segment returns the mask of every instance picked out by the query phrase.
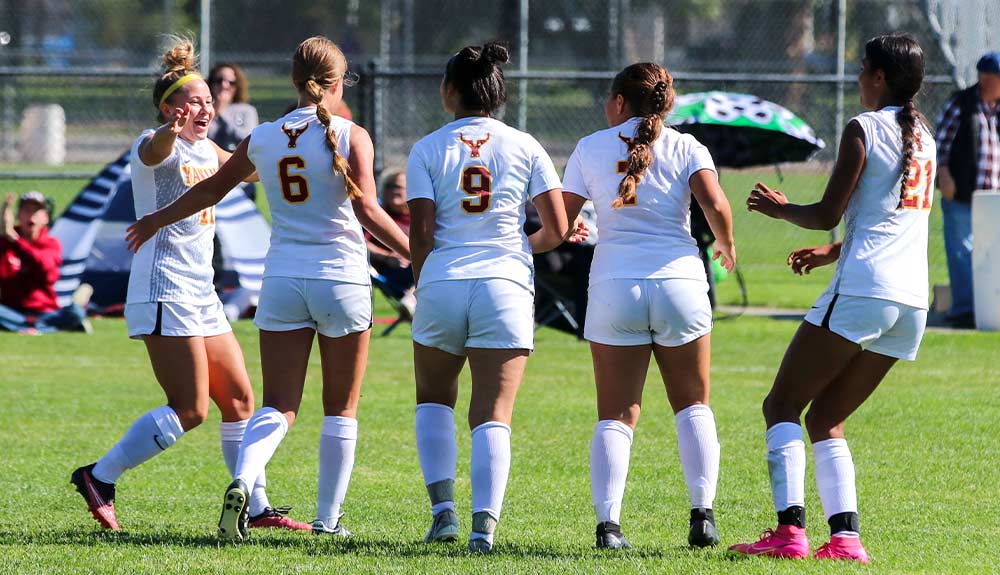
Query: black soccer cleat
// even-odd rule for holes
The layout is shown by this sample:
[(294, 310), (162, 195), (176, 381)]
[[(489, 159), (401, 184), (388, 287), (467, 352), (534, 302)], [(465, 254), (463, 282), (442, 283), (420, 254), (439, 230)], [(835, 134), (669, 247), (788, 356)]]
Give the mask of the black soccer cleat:
[(243, 481), (236, 479), (227, 487), (224, 497), (224, 503), (218, 526), (218, 532), (220, 537), (231, 539), (242, 540), (248, 538), (248, 525), (249, 491)]
[(596, 547), (599, 549), (631, 549), (630, 544), (622, 533), (619, 524), (610, 521), (597, 524), (596, 531)]
[(690, 526), (688, 538), (689, 545), (700, 548), (713, 547), (719, 544), (720, 540), (715, 524), (713, 509), (693, 508), (690, 515)]

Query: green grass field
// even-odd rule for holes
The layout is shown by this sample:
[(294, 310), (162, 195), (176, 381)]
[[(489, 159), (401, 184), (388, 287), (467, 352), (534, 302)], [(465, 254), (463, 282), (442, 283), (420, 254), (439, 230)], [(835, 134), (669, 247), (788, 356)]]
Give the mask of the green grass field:
[[(298, 533), (254, 532), (249, 544), (223, 544), (213, 537), (221, 494), (229, 480), (220, 456), (217, 413), (168, 452), (122, 477), (118, 486), (119, 534), (101, 532), (68, 482), (70, 471), (101, 456), (141, 413), (163, 403), (141, 343), (127, 340), (123, 320), (95, 320), (95, 335), (61, 334), (39, 337), (0, 334), (0, 468), (5, 482), (0, 496), (0, 573), (744, 573), (983, 573), (997, 570), (993, 543), (1000, 534), (996, 427), (1000, 414), (996, 375), (1000, 334), (931, 332), (926, 336), (919, 361), (897, 366), (877, 393), (851, 420), (848, 432), (856, 462), (864, 539), (874, 561), (871, 566), (727, 558), (721, 550), (691, 551), (686, 546), (687, 497), (677, 455), (672, 417), (654, 369), (650, 374), (643, 418), (637, 430), (622, 521), (635, 549), (622, 555), (594, 551), (588, 472), (589, 442), (595, 418), (593, 382), (587, 345), (556, 331), (541, 330), (514, 416), (513, 467), (495, 556), (467, 556), (463, 545), (429, 547), (420, 542), (428, 524), (428, 508), (414, 445), (412, 366), (408, 327), (374, 341), (361, 406), (357, 463), (345, 508), (345, 522), (357, 536), (344, 542)], [(763, 425), (759, 407), (797, 322), (745, 317), (715, 324), (712, 396), (724, 455), (716, 509), (724, 546), (747, 539), (773, 523), (764, 456)], [(318, 437), (322, 420), (318, 355), (314, 353), (302, 413), (268, 469), (270, 497), (277, 504), (293, 504), (296, 519), (311, 521), (315, 503)], [(460, 408), (458, 503), (464, 538), (469, 524), (469, 437)], [(260, 372), (256, 330), (245, 320), (236, 326), (259, 397)], [(828, 535), (809, 468), (807, 484), (810, 535), (815, 549)], [(459, 405), (467, 406), (470, 385), (465, 375)]]
[[(789, 172), (780, 184), (774, 170), (722, 171), (721, 180), (733, 207), (737, 255), (740, 267), (745, 277), (750, 305), (807, 309), (827, 285), (832, 275), (833, 267), (817, 270), (809, 276), (800, 278), (793, 275), (785, 263), (787, 255), (794, 249), (829, 242), (829, 233), (804, 230), (787, 223), (746, 212), (745, 199), (758, 180), (783, 190), (796, 203), (810, 203), (822, 197), (828, 174), (811, 172)], [(86, 182), (75, 180), (0, 180), (0, 192), (37, 189), (57, 199), (57, 209), (64, 209)], [(929, 252), (931, 285), (948, 283), (940, 209), (932, 210)], [(718, 285), (719, 301), (724, 304), (739, 304), (742, 296), (734, 277)], [(267, 217), (269, 212), (264, 194), (258, 193), (258, 205)]]

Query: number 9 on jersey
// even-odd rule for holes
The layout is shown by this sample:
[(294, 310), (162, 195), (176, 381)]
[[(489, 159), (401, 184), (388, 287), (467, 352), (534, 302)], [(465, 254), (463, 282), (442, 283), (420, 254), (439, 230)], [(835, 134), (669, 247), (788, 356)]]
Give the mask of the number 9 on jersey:
[(484, 166), (469, 166), (463, 170), (461, 183), (462, 189), (466, 194), (474, 197), (461, 200), (461, 205), (464, 211), (471, 214), (479, 214), (488, 210), (490, 205), (492, 178), (490, 171)]

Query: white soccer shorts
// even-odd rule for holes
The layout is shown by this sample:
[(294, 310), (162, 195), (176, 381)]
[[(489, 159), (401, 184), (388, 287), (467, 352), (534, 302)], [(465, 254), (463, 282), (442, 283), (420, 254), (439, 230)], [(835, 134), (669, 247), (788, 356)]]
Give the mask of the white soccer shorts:
[(883, 299), (836, 294), (828, 290), (818, 300), (805, 317), (805, 321), (817, 326), (826, 328), (850, 341), (855, 343), (865, 350), (904, 360), (915, 360), (926, 325), (927, 311), (903, 304)]
[(613, 278), (590, 285), (584, 337), (589, 341), (612, 346), (634, 346), (654, 343), (666, 347), (681, 346), (711, 332), (713, 325), (712, 310), (708, 295), (708, 284), (705, 280), (656, 278), (646, 279)]
[(140, 339), (146, 335), (156, 335), (178, 337), (210, 337), (230, 332), (232, 328), (224, 312), (222, 303), (216, 299), (212, 304), (198, 305), (175, 302), (126, 303), (124, 314), (130, 339)]
[(442, 280), (419, 285), (416, 292), (417, 304), (412, 327), (413, 340), (422, 345), (439, 349), (454, 355), (465, 356), (467, 348), (510, 349), (533, 349), (534, 321), (534, 295), (531, 290), (511, 280), (500, 278), (481, 278), (483, 279)]
[(270, 276), (264, 278), (254, 322), (259, 329), (267, 331), (288, 331), (305, 328), (310, 328), (327, 337), (336, 338), (370, 329), (373, 322), (372, 293), (370, 284), (358, 284), (329, 280)]

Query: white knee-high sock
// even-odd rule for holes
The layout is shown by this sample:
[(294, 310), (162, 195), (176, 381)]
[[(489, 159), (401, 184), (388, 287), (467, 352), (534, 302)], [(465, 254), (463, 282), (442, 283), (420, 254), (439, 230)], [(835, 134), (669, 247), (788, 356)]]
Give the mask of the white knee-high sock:
[[(851, 453), (845, 439), (835, 438), (813, 443), (816, 481), (826, 519), (841, 513), (854, 513), (858, 512), (855, 478), (855, 469)], [(838, 535), (857, 536), (857, 532), (850, 531), (838, 533)]]
[(718, 441), (714, 415), (709, 406), (701, 404), (696, 404), (682, 410), (675, 415), (675, 419), (681, 463), (689, 493), (692, 508), (712, 508), (717, 486), (720, 461), (720, 445)]
[(252, 489), (257, 483), (258, 478), (264, 474), (264, 469), (287, 432), (289, 423), (282, 413), (271, 407), (264, 407), (257, 411), (248, 422), (236, 467), (235, 479), (239, 479)]
[(338, 416), (325, 416), (320, 440), (319, 457), (319, 472), (317, 506), (317, 518), (329, 527), (335, 526), (339, 520), (340, 508), (345, 498), (354, 464), (358, 430), (358, 423), (356, 419)]
[(767, 456), (773, 501), (776, 511), (781, 512), (792, 506), (804, 507), (805, 457), (805, 450), (801, 425), (789, 422), (781, 422), (768, 429), (766, 433), (768, 452)]
[(598, 523), (609, 522), (620, 523), (620, 514), (629, 466), (631, 445), (633, 438), (633, 431), (628, 425), (616, 420), (601, 420), (595, 425), (590, 454), (590, 472), (592, 499)]
[(456, 429), (453, 409), (443, 404), (431, 403), (421, 403), (416, 406), (415, 423), (417, 450), (424, 481), (431, 499), (431, 510), (434, 515), (445, 510), (454, 510), (454, 502), (453, 485), (456, 473), (457, 459)]
[(126, 470), (136, 467), (170, 447), (183, 435), (184, 431), (177, 415), (169, 406), (161, 406), (139, 417), (121, 439), (98, 461), (93, 470), (93, 476), (100, 481), (114, 484)]
[[(511, 461), (511, 428), (502, 422), (489, 421), (478, 426), (472, 431), (471, 476), (472, 498), (472, 513), (486, 512), (496, 520), (500, 518), (505, 491), (509, 476)], [(493, 533), (481, 533), (473, 531), (470, 539), (480, 538), (492, 542)]]
[[(221, 422), (220, 427), (221, 448), (225, 462), (231, 478), (235, 476), (240, 449), (249, 420), (231, 422)], [(261, 472), (252, 490), (249, 507), (249, 513), (251, 517), (258, 515), (270, 506), (266, 493), (266, 472)]]

